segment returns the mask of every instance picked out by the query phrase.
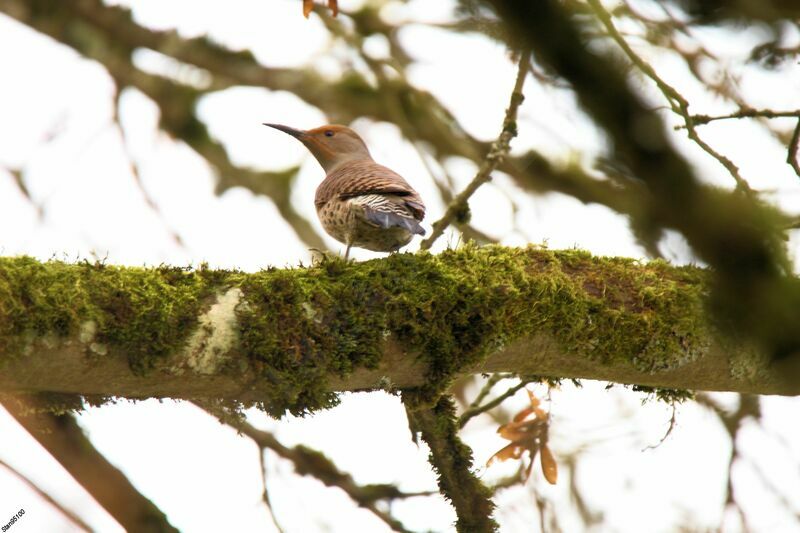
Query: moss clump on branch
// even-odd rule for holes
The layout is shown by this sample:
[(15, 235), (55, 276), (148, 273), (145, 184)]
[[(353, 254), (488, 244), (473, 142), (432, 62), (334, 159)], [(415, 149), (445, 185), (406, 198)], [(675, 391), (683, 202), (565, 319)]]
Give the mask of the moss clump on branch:
[(325, 385), (330, 372), (345, 376), (357, 365), (373, 368), (380, 362), (384, 339), (391, 334), (409, 351), (424, 359), (427, 365), (426, 385), (418, 392), (421, 401), (432, 402), (447, 388), (452, 378), (508, 343), (525, 335), (545, 334), (555, 339), (564, 351), (603, 362), (622, 361), (639, 370), (654, 372), (676, 367), (695, 359), (705, 351), (710, 333), (703, 317), (704, 273), (693, 267), (675, 268), (663, 263), (637, 264), (634, 260), (593, 257), (582, 251), (548, 251), (534, 248), (518, 249), (490, 246), (482, 248), (466, 247), (441, 253), (396, 254), (383, 259), (354, 264), (330, 259), (313, 268), (262, 272), (248, 277), (241, 286), (247, 306), (239, 309), (243, 349), (252, 367), (270, 383), (264, 408), (278, 416), (286, 408), (297, 414), (336, 403), (336, 397)]
[[(473, 461), (471, 449), (461, 441), (458, 435), (459, 430), (454, 402), (450, 396), (441, 396), (434, 406), (408, 410), (409, 424), (414, 435), (418, 432), (430, 448), (429, 462), (437, 472), (437, 480), (441, 493), (452, 503), (458, 517), (456, 524), (457, 531), (472, 533), (497, 531), (498, 525), (492, 516), (495, 506), (491, 499), (492, 493), (472, 472)], [(406, 405), (419, 405), (419, 399), (414, 398), (415, 394), (404, 394), (403, 401)]]
[(640, 392), (646, 395), (642, 402), (643, 403), (649, 400), (653, 399), (667, 403), (678, 404), (695, 399), (695, 392), (686, 390), (644, 386), (638, 385), (633, 385), (630, 389), (636, 392)]
[(420, 357), (426, 364), (426, 382), (416, 397), (431, 403), (447, 388), (451, 380), (518, 338), (540, 335), (555, 341), (560, 350), (600, 362), (626, 365), (639, 371), (654, 372), (677, 367), (703, 354), (711, 336), (705, 317), (705, 272), (691, 267), (676, 268), (659, 262), (641, 264), (632, 260), (591, 257), (587, 252), (469, 246), (439, 254), (395, 254), (385, 258), (353, 264), (332, 258), (310, 268), (272, 269), (250, 274), (205, 269), (117, 267), (94, 263), (40, 262), (31, 258), (0, 258), (0, 355), (15, 357), (34, 348), (34, 341), (79, 337), (87, 346), (87, 355), (96, 357), (125, 355), (133, 372), (143, 374), (174, 353), (178, 358), (216, 295), (235, 287), (241, 290), (241, 302), (235, 307), (238, 344), (217, 372), (239, 378), (261, 401), (260, 406), (276, 417), (288, 410), (297, 415), (336, 404), (337, 398), (326, 383), (334, 375), (345, 377), (357, 367), (375, 368), (380, 362), (387, 338), (392, 337), (412, 356)]
[(205, 298), (211, 294), (209, 279), (219, 278), (221, 273), (203, 269), (192, 271), (184, 268), (168, 267), (146, 268), (109, 266), (101, 263), (86, 262), (70, 264), (59, 261), (40, 262), (30, 257), (0, 258), (0, 353), (8, 357), (19, 356), (32, 349), (34, 340), (51, 337), (56, 339), (84, 335), (88, 351), (94, 346), (94, 353), (103, 355), (109, 347), (117, 348), (127, 355), (131, 370), (141, 374), (154, 366), (157, 361), (181, 347), (195, 326)]

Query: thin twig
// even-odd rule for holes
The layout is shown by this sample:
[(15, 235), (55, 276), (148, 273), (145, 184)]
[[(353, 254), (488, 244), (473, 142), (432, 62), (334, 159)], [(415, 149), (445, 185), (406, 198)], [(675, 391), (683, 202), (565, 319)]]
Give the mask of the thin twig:
[(459, 428), (463, 428), (471, 419), (500, 405), (503, 401), (512, 396), (521, 389), (527, 385), (531, 381), (522, 380), (520, 383), (511, 387), (499, 396), (484, 404), (479, 406), (472, 406), (465, 411), (458, 419)]
[(262, 452), (269, 448), (280, 457), (290, 461), (298, 474), (312, 476), (327, 486), (337, 487), (344, 491), (357, 505), (371, 512), (393, 530), (403, 533), (409, 532), (401, 522), (386, 512), (376, 506), (376, 500), (426, 496), (432, 494), (427, 492), (415, 493), (405, 493), (391, 485), (370, 485), (362, 486), (356, 483), (350, 475), (340, 471), (333, 462), (320, 453), (307, 447), (300, 445), (291, 448), (284, 445), (269, 432), (258, 429), (242, 419), (230, 416), (228, 412), (206, 403), (197, 402), (196, 404), (224, 423), (232, 427), (255, 442)]
[(524, 484), (526, 480), (525, 475), (526, 468), (523, 462), (520, 461), (516, 472), (500, 479), (495, 483), (489, 487), (493, 495), (494, 495), (501, 490)]
[[(800, 161), (798, 161), (798, 152), (800, 141), (800, 110), (786, 111), (776, 111), (768, 109), (750, 109), (746, 108), (726, 115), (713, 116), (705, 115), (692, 115), (692, 120), (695, 125), (701, 125), (720, 120), (747, 118), (762, 118), (766, 119), (798, 117), (798, 121), (791, 138), (787, 151), (787, 162), (798, 176), (800, 176)], [(685, 129), (686, 125), (677, 125), (674, 129)]]
[(16, 168), (6, 168), (5, 170), (9, 173), (20, 192), (35, 210), (37, 217), (40, 221), (43, 219), (44, 213), (42, 205), (36, 202), (30, 192), (23, 178), (24, 173), (23, 170)]
[(670, 420), (669, 425), (665, 433), (659, 441), (655, 444), (646, 446), (642, 451), (658, 448), (662, 443), (663, 444), (675, 428), (677, 419), (677, 403), (673, 400), (671, 403), (671, 407), (672, 411)]
[[(428, 154), (425, 148), (418, 142), (412, 142), (419, 155), (422, 162), (438, 191), (443, 202), (449, 204), (453, 199), (453, 194), (452, 190), (454, 181), (451, 175), (448, 173), (446, 168), (437, 161), (437, 163), (446, 183), (442, 179), (438, 177), (431, 164), (429, 159), (435, 159), (433, 154)], [(469, 223), (456, 223), (457, 227), (465, 239), (476, 241), (481, 244), (492, 243), (497, 243), (496, 239), (479, 230)]]
[[(678, 53), (684, 60), (691, 73), (715, 95), (730, 101), (737, 105), (740, 110), (748, 110), (752, 109), (742, 98), (740, 91), (732, 81), (733, 77), (728, 71), (723, 69), (723, 74), (720, 79), (714, 82), (707, 80), (704, 74), (706, 70), (701, 67), (701, 62), (706, 59), (718, 64), (722, 61), (711, 51), (707, 49), (699, 39), (694, 36), (693, 29), (685, 22), (677, 18), (665, 4), (657, 4), (666, 18), (662, 20), (647, 17), (642, 13), (637, 11), (630, 1), (624, 0), (630, 15), (647, 27), (646, 34), (658, 34), (672, 32), (679, 32), (691, 40), (692, 44), (688, 47), (682, 44), (671, 34), (667, 43), (659, 43), (660, 47), (669, 51)], [(766, 122), (774, 114), (772, 118), (780, 116), (784, 113), (767, 111), (763, 114), (755, 113), (754, 115), (773, 137), (781, 140), (780, 133)], [(695, 125), (700, 125), (705, 122), (697, 122), (696, 118), (705, 116), (696, 114), (693, 118)], [(750, 53), (753, 54), (761, 47), (757, 47)], [(686, 126), (676, 126), (675, 129), (682, 129)]]
[(583, 446), (568, 454), (563, 451), (559, 454), (560, 460), (560, 467), (569, 472), (569, 493), (572, 500), (584, 526), (583, 530), (590, 530), (593, 525), (603, 522), (603, 512), (591, 509), (590, 504), (581, 489), (582, 485), (578, 483), (578, 459), (581, 453), (585, 451), (588, 446)]
[(799, 119), (792, 136), (788, 150), (787, 161), (794, 170), (797, 175), (800, 176), (800, 160), (799, 156), (800, 148), (800, 119)]
[(548, 531), (545, 520), (546, 502), (538, 492), (535, 487), (532, 487), (531, 490), (534, 494), (539, 517), (539, 524), (540, 532), (544, 533)]
[(505, 116), (501, 133), (491, 146), (489, 151), (476, 175), (463, 191), (450, 203), (443, 216), (433, 224), (431, 236), (421, 242), (420, 249), (425, 250), (429, 249), (458, 215), (468, 209), (468, 200), (479, 187), (491, 179), (491, 174), (502, 162), (510, 150), (510, 142), (517, 134), (517, 110), (524, 99), (523, 92), (523, 86), (529, 70), (530, 60), (530, 53), (526, 50), (521, 51), (516, 81)]
[[(712, 116), (699, 114), (691, 116), (692, 122), (696, 125), (703, 125), (714, 121), (730, 119), (749, 118), (757, 118), (755, 117), (774, 119), (772, 118), (800, 117), (800, 110), (784, 111), (776, 111), (768, 109), (751, 109), (745, 108), (733, 113), (724, 115)], [(675, 129), (684, 129), (686, 125), (678, 125)]]
[[(732, 470), (735, 462), (742, 457), (737, 438), (745, 420), (752, 417), (757, 423), (761, 421), (760, 401), (758, 396), (739, 394), (739, 406), (735, 411), (731, 412), (727, 410), (708, 393), (697, 393), (696, 400), (698, 404), (709, 409), (718, 417), (728, 434), (732, 445), (728, 462), (725, 498), (725, 508), (732, 508), (739, 516), (742, 530), (746, 532), (750, 530), (747, 522), (746, 515), (739, 501), (737, 500), (732, 481)], [(719, 524), (721, 530), (723, 524)]]
[(467, 410), (477, 407), (485, 398), (490, 393), (492, 388), (498, 383), (504, 379), (516, 377), (512, 374), (508, 373), (495, 373), (490, 375), (485, 383), (474, 399), (467, 408)]
[(266, 455), (267, 451), (259, 446), (259, 459), (262, 477), (263, 490), (262, 493), (262, 500), (269, 513), (275, 528), (281, 533), (285, 532), (278, 521), (270, 501), (267, 483), (267, 474)]
[(700, 138), (696, 130), (693, 118), (689, 111), (689, 103), (684, 96), (660, 77), (652, 66), (639, 56), (630, 46), (614, 25), (610, 14), (602, 5), (599, 0), (587, 0), (597, 17), (606, 29), (609, 35), (618, 45), (628, 57), (632, 63), (654, 82), (670, 104), (672, 111), (683, 118), (688, 137), (726, 168), (736, 182), (736, 189), (749, 195), (754, 193), (745, 179), (741, 175), (737, 166), (729, 159), (715, 150)]
[(93, 531), (83, 520), (71, 511), (60, 504), (23, 474), (2, 460), (0, 460), (0, 466), (4, 467), (24, 483), (39, 496), (46, 501), (72, 523), (82, 530), (88, 532)]
[(118, 91), (114, 99), (112, 121), (120, 136), (120, 142), (123, 150), (128, 161), (129, 167), (136, 186), (139, 190), (145, 203), (161, 221), (165, 230), (172, 240), (181, 250), (186, 250), (186, 245), (179, 233), (171, 227), (163, 213), (154, 199), (147, 190), (144, 185), (138, 165), (128, 145), (128, 139), (120, 117), (120, 105), (121, 91)]
[(744, 461), (750, 465), (750, 469), (759, 479), (764, 486), (789, 514), (793, 515), (796, 522), (800, 523), (800, 509), (797, 508), (797, 502), (795, 497), (784, 495), (774, 483), (770, 476), (765, 473), (762, 467), (751, 458), (740, 457)]

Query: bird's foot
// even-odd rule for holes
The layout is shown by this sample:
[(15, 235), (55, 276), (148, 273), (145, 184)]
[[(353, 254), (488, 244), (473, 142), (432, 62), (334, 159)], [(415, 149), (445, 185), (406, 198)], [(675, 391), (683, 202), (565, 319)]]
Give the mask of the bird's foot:
[(312, 254), (311, 263), (313, 267), (328, 262), (344, 261), (349, 262), (354, 261), (346, 256), (342, 257), (339, 253), (331, 251), (314, 248), (309, 248), (309, 250)]
[(330, 261), (338, 260), (338, 254), (327, 250), (323, 250), (316, 248), (308, 248), (311, 253), (311, 262), (313, 266)]

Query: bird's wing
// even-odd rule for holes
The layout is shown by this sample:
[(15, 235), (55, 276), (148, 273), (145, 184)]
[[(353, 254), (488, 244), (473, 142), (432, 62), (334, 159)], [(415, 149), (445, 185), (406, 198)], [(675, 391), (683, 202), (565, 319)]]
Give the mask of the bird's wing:
[(333, 198), (345, 199), (359, 196), (379, 194), (389, 194), (403, 197), (405, 204), (417, 220), (423, 220), (425, 213), (425, 206), (420, 196), (401, 176), (390, 169), (370, 160), (358, 160), (345, 163), (329, 174), (317, 189), (315, 203), (320, 206)]

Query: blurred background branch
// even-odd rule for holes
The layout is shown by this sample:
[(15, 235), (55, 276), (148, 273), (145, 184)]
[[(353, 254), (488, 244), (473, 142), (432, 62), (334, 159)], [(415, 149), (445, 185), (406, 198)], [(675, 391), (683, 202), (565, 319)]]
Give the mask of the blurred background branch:
[(177, 531), (168, 521), (163, 512), (137, 490), (122, 472), (111, 464), (92, 444), (70, 413), (53, 414), (53, 397), (42, 400), (33, 395), (3, 396), (2, 405), (31, 436), (35, 438), (50, 455), (61, 464), (80, 485), (121, 525), (129, 531), (154, 532), (173, 532)]

